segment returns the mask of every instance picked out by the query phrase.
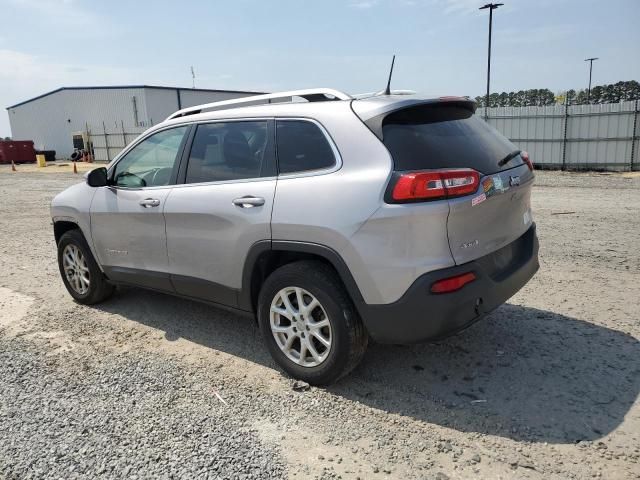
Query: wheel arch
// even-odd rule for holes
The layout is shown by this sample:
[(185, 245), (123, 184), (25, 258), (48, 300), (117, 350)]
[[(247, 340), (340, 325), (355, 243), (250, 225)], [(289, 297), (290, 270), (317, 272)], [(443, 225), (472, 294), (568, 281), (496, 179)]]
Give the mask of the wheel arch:
[[(76, 222), (68, 220), (64, 220), (54, 220), (53, 225), (54, 230), (54, 234), (56, 245), (59, 243), (61, 237), (68, 231), (77, 229), (84, 235), (81, 228)], [(86, 235), (85, 238), (86, 241)]]
[(56, 246), (57, 246), (62, 236), (66, 233), (72, 230), (78, 230), (84, 238), (88, 246), (90, 251), (103, 274), (104, 274), (104, 270), (97, 256), (89, 234), (86, 230), (90, 227), (87, 226), (83, 227), (75, 218), (63, 216), (64, 217), (53, 217), (53, 223), (54, 235)]
[(247, 256), (243, 270), (242, 283), (242, 288), (238, 296), (238, 304), (241, 309), (255, 312), (259, 291), (265, 279), (276, 269), (286, 264), (302, 260), (318, 260), (331, 266), (337, 273), (359, 313), (364, 302), (362, 295), (347, 265), (338, 252), (328, 246), (307, 242), (277, 240), (273, 241), (265, 240), (256, 243), (251, 247)]

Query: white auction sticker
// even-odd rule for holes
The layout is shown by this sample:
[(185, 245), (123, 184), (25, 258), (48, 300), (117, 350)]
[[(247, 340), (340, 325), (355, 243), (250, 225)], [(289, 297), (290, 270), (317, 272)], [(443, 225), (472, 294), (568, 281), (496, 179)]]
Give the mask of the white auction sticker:
[(497, 175), (495, 175), (494, 177), (493, 175), (493, 180), (494, 188), (499, 191), (502, 191), (503, 189), (503, 184), (501, 176)]
[(471, 204), (472, 202), (472, 206), (475, 206), (485, 201), (486, 199), (487, 198), (485, 193), (483, 193), (473, 198)]

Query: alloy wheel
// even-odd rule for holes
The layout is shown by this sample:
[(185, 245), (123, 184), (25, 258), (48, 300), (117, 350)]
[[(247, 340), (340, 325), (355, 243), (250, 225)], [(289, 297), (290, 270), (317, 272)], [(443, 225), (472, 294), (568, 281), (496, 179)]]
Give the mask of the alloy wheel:
[(315, 367), (323, 363), (328, 356), (332, 345), (332, 331), (329, 317), (317, 298), (305, 289), (291, 286), (282, 289), (275, 295), (270, 308), (270, 325), (272, 333), (278, 346), (288, 359), (303, 367)]
[(74, 244), (69, 244), (65, 246), (62, 254), (63, 260), (63, 267), (67, 281), (77, 294), (84, 295), (89, 291), (90, 285), (90, 271), (85, 257), (81, 250)]

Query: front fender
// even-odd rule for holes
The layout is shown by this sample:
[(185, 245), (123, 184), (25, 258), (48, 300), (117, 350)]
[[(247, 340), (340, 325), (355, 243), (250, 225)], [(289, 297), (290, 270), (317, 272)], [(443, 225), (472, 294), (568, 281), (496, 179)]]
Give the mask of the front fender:
[(54, 197), (51, 203), (50, 208), (51, 217), (54, 224), (58, 222), (70, 222), (76, 224), (83, 234), (95, 258), (97, 259), (96, 253), (94, 249), (91, 233), (91, 226), (90, 207), (97, 188), (88, 186), (86, 183), (79, 183), (66, 189)]

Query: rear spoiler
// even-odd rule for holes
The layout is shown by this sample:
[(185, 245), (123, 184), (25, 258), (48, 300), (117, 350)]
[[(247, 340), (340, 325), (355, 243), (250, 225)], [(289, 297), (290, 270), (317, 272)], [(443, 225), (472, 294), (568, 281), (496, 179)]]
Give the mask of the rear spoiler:
[(468, 97), (452, 96), (446, 96), (422, 100), (414, 99), (401, 100), (397, 102), (389, 103), (380, 108), (366, 109), (359, 108), (358, 102), (361, 100), (354, 100), (352, 103), (352, 110), (382, 142), (383, 138), (382, 128), (384, 119), (390, 114), (400, 110), (429, 105), (439, 105), (443, 104), (461, 107), (475, 113), (478, 104), (472, 99)]

